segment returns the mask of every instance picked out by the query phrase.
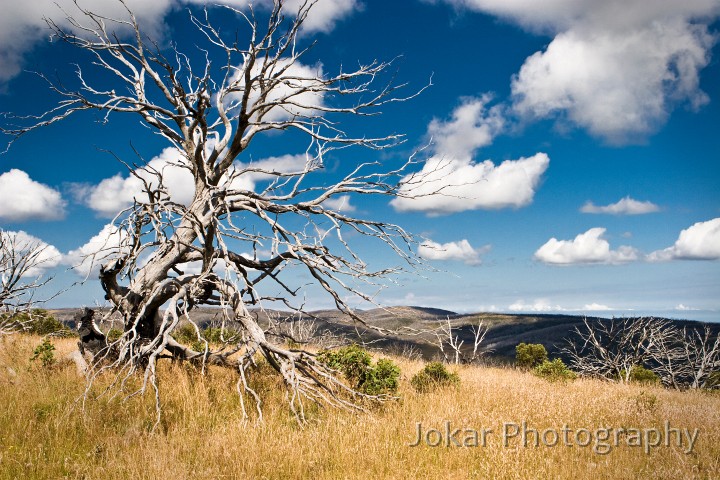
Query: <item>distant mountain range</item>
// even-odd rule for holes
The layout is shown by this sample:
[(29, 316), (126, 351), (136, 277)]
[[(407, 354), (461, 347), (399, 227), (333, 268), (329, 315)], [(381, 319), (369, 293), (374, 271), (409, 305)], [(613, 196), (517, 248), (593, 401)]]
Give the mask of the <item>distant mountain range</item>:
[[(481, 347), (487, 352), (488, 359), (503, 362), (514, 358), (516, 345), (522, 342), (543, 344), (551, 356), (558, 355), (576, 327), (582, 325), (584, 317), (595, 321), (599, 318), (576, 315), (479, 313), (463, 314), (441, 309), (413, 306), (396, 306), (359, 311), (357, 315), (368, 324), (391, 330), (391, 334), (383, 334), (371, 329), (335, 310), (323, 310), (310, 312), (301, 318), (289, 312), (272, 310), (252, 311), (262, 325), (267, 326), (272, 319), (277, 322), (288, 324), (293, 321), (311, 323), (315, 338), (340, 338), (365, 344), (370, 348), (398, 354), (413, 351), (428, 360), (438, 356), (437, 338), (429, 332), (450, 320), (454, 332), (464, 343), (463, 348), (472, 347), (473, 341), (472, 327), (480, 322), (489, 328)], [(194, 311), (192, 317), (202, 328), (218, 322), (218, 309), (202, 308)], [(74, 328), (73, 316), (79, 309), (57, 309), (50, 311), (61, 321)], [(702, 322), (667, 319), (680, 326), (703, 326)], [(720, 324), (708, 323), (714, 330), (720, 330)], [(110, 325), (103, 325), (103, 329), (109, 329)]]

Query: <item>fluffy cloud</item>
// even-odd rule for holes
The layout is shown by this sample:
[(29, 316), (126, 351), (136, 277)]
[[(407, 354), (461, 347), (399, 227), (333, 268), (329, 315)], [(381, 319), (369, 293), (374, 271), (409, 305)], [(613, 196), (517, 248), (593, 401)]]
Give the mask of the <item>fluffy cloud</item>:
[(278, 178), (278, 174), (285, 174), (300, 173), (311, 167), (314, 161), (314, 158), (305, 154), (296, 154), (298, 155), (285, 154), (285, 155), (270, 157), (248, 163), (236, 162), (233, 167), (235, 173), (230, 173), (240, 175), (233, 179), (232, 188), (237, 189), (254, 190), (257, 183), (264, 181), (270, 181)]
[(716, 260), (720, 259), (720, 218), (716, 218), (711, 220), (703, 222), (697, 222), (688, 228), (681, 231), (677, 240), (674, 245), (666, 249), (653, 252), (647, 256), (649, 261), (665, 261), (677, 259), (686, 260)]
[(193, 176), (186, 166), (186, 161), (180, 152), (172, 147), (168, 147), (144, 166), (135, 170), (134, 175), (124, 176), (120, 174), (102, 180), (96, 185), (76, 187), (76, 196), (82, 202), (102, 216), (111, 218), (116, 215), (122, 210), (132, 205), (135, 200), (140, 202), (147, 201), (147, 196), (144, 192), (143, 180), (156, 188), (159, 183), (158, 173), (162, 176), (164, 186), (174, 201), (187, 205), (191, 202), (194, 194), (194, 185)]
[(35, 277), (42, 274), (46, 270), (55, 267), (60, 264), (63, 257), (59, 250), (54, 246), (47, 243), (23, 231), (4, 231), (0, 230), (2, 241), (7, 243), (12, 246), (16, 254), (22, 255), (37, 249), (38, 253), (34, 256), (33, 260), (29, 262), (30, 267), (25, 273), (25, 277)]
[(350, 203), (350, 195), (341, 195), (336, 197), (331, 198), (323, 202), (323, 206), (335, 211), (340, 212), (348, 213), (356, 211), (356, 207)]
[(487, 108), (490, 97), (486, 95), (480, 98), (468, 97), (461, 99), (461, 103), (453, 112), (449, 121), (442, 121), (438, 119), (433, 119), (428, 128), (428, 134), (433, 140), (433, 149), (437, 155), (455, 158), (468, 158), (479, 148), (489, 145), (497, 134), (503, 129), (504, 121), (500, 107)]
[(489, 160), (477, 163), (469, 159), (451, 159), (435, 156), (427, 160), (421, 172), (404, 177), (399, 197), (394, 199), (390, 203), (396, 210), (404, 212), (421, 211), (433, 215), (439, 215), (468, 210), (485, 209), (518, 208), (531, 204), (543, 174), (549, 165), (549, 157), (542, 152), (531, 157), (505, 161), (498, 165)]
[[(328, 32), (332, 30), (338, 22), (361, 8), (361, 3), (357, 0), (318, 0), (310, 12), (303, 26), (303, 30), (309, 32)], [(304, 4), (306, 0), (286, 0), (284, 3), (287, 12), (296, 12), (300, 6)], [(272, 0), (264, 0), (263, 3), (272, 5)], [(247, 5), (247, 0), (239, 0), (241, 4)]]
[(515, 110), (528, 119), (560, 116), (613, 143), (623, 143), (641, 138), (655, 131), (665, 120), (675, 105), (684, 101), (696, 108), (707, 102), (707, 97), (699, 88), (699, 72), (709, 63), (710, 51), (715, 40), (707, 27), (720, 12), (720, 4), (715, 0), (692, 0), (681, 2), (670, 0), (647, 1), (643, 0), (556, 0), (548, 2), (529, 0), (444, 0), (449, 3), (500, 16), (532, 30), (550, 34), (554, 37), (545, 50), (529, 57), (512, 81)]
[(481, 262), (481, 256), (490, 249), (489, 245), (476, 249), (472, 247), (468, 240), (464, 239), (456, 242), (450, 242), (442, 244), (429, 240), (425, 240), (418, 248), (418, 255), (424, 259), (441, 261), (448, 260), (461, 261), (469, 265), (479, 265)]
[[(34, 0), (30, 2), (21, 2), (10, 0), (0, 0), (0, 10), (3, 14), (0, 18), (0, 83), (5, 82), (19, 73), (22, 65), (23, 55), (33, 48), (37, 43), (48, 36), (49, 32), (43, 17), (51, 18), (64, 28), (70, 28), (63, 11), (76, 15), (77, 10), (72, 0)], [(135, 13), (149, 33), (157, 34), (162, 27), (162, 21), (164, 16), (175, 2), (171, 0), (126, 0), (125, 2)], [(116, 0), (93, 0), (91, 7), (94, 11), (111, 18), (126, 18), (127, 14), (122, 4)], [(84, 6), (89, 6), (90, 2), (80, 2)]]
[[(202, 271), (202, 261), (194, 261), (181, 264), (178, 265), (178, 269), (186, 275), (199, 275)], [(233, 270), (224, 259), (217, 259), (215, 265), (212, 270), (217, 274), (223, 276), (230, 275)]]
[(603, 228), (592, 228), (586, 232), (578, 235), (572, 240), (559, 240), (552, 238), (536, 251), (534, 257), (544, 263), (556, 265), (587, 264), (617, 264), (626, 263), (638, 260), (639, 252), (634, 248), (627, 246), (622, 246), (615, 250), (611, 250), (609, 242), (602, 237), (607, 229)]
[(656, 212), (660, 210), (659, 206), (649, 201), (639, 201), (627, 196), (615, 203), (604, 206), (598, 206), (589, 201), (579, 210), (584, 213), (601, 214), (628, 215), (646, 214)]
[(361, 9), (361, 3), (356, 0), (320, 0), (311, 12), (304, 26), (307, 31), (315, 31), (328, 32), (335, 28), (336, 24), (341, 20), (351, 15), (353, 12)]
[(431, 215), (440, 215), (468, 210), (485, 209), (518, 208), (531, 203), (542, 176), (549, 164), (549, 157), (543, 153), (538, 153), (531, 157), (505, 161), (496, 166), (491, 160), (479, 162), (472, 160), (476, 150), (492, 143), (493, 139), (502, 132), (505, 122), (501, 106), (488, 107), (489, 95), (478, 98), (468, 97), (461, 99), (461, 103), (453, 112), (447, 121), (433, 119), (428, 127), (428, 135), (432, 140), (431, 150), (434, 154), (425, 163), (421, 171), (404, 177), (399, 192), (399, 197), (392, 200), (391, 205), (400, 212), (421, 211)]
[(32, 180), (26, 172), (17, 169), (13, 169), (0, 175), (0, 218), (9, 221), (42, 220), (57, 220), (63, 218), (65, 204), (59, 192), (48, 186)]
[[(344, 19), (354, 12), (362, 8), (359, 0), (318, 0), (310, 11), (301, 29), (306, 32), (328, 32), (332, 30), (340, 20)], [(240, 9), (245, 9), (251, 4), (268, 9), (272, 8), (273, 4), (273, 0), (260, 0), (253, 2), (249, 0), (174, 0), (174, 4), (181, 4), (218, 5), (228, 5)], [(283, 3), (286, 16), (290, 17), (297, 12), (299, 8), (305, 4), (306, 0), (285, 0)]]
[[(49, 36), (44, 17), (52, 18), (61, 26), (66, 28), (70, 27), (61, 10), (73, 14), (77, 11), (72, 0), (34, 0), (27, 2), (20, 2), (12, 0), (0, 0), (0, 10), (3, 14), (0, 18), (0, 83), (7, 81), (19, 73), (23, 62), (23, 56), (45, 37)], [(157, 38), (163, 35), (165, 15), (173, 9), (184, 4), (223, 4), (246, 8), (250, 2), (246, 0), (223, 0), (210, 2), (206, 0), (124, 0), (143, 25), (145, 32)], [(357, 0), (319, 0), (310, 12), (303, 26), (305, 32), (328, 32), (333, 29), (338, 21), (348, 16), (361, 7)], [(91, 7), (94, 11), (110, 18), (126, 18), (127, 15), (121, 3), (116, 0), (94, 0), (81, 2), (81, 5)], [(288, 12), (297, 11), (303, 0), (286, 0), (285, 5)], [(260, 0), (259, 4), (264, 7), (272, 5), (271, 0)]]
[[(279, 82), (262, 101), (271, 104), (276, 101), (278, 105), (270, 109), (263, 117), (264, 122), (276, 122), (286, 120), (298, 115), (305, 116), (311, 116), (319, 114), (317, 109), (324, 106), (324, 94), (322, 82), (323, 72), (321, 65), (311, 66), (304, 65), (298, 61), (292, 62), (288, 59), (280, 59), (275, 64), (265, 75), (274, 77)], [(249, 101), (250, 106), (254, 105), (260, 97), (260, 89), (257, 83), (251, 83), (253, 87), (250, 94)], [(240, 103), (243, 93), (228, 95), (226, 99), (228, 105)], [(251, 70), (252, 77), (260, 75), (264, 67), (263, 63), (257, 62)], [(240, 77), (235, 76), (234, 81), (240, 80), (240, 85), (244, 85), (244, 76)], [(257, 111), (251, 118), (257, 119)], [(239, 76), (243, 69), (238, 71)]]
[(78, 274), (84, 277), (97, 273), (102, 263), (117, 257), (125, 250), (123, 243), (127, 236), (126, 232), (111, 224), (106, 224), (99, 233), (91, 238), (88, 242), (77, 249), (70, 251), (63, 257), (62, 262), (73, 267)]
[[(192, 201), (195, 189), (193, 177), (187, 166), (186, 160), (179, 150), (169, 146), (145, 166), (135, 170), (134, 174), (126, 176), (119, 174), (102, 180), (96, 185), (81, 185), (75, 187), (76, 198), (83, 203), (104, 217), (112, 218), (124, 209), (130, 207), (135, 200), (142, 202), (147, 200), (143, 180), (153, 187), (157, 187), (159, 183), (158, 173), (162, 176), (163, 184), (173, 201), (186, 205)], [(307, 161), (305, 154), (272, 157), (248, 164), (236, 163), (233, 171), (238, 174), (231, 183), (231, 188), (238, 190), (254, 190), (257, 182), (270, 180), (277, 177), (268, 172), (288, 173), (302, 171)], [(250, 171), (241, 173), (245, 167), (263, 171)]]

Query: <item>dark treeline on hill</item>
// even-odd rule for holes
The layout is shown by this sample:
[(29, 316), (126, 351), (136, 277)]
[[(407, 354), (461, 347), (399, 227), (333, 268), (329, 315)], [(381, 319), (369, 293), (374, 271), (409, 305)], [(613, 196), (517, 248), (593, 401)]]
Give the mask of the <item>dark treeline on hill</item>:
[[(427, 333), (450, 320), (454, 333), (467, 347), (472, 348), (473, 340), (472, 327), (482, 321), (488, 330), (481, 347), (487, 360), (499, 362), (513, 362), (515, 358), (515, 348), (520, 342), (544, 344), (550, 356), (564, 357), (561, 350), (573, 336), (576, 327), (581, 327), (585, 318), (593, 322), (607, 320), (599, 317), (557, 314), (521, 314), (487, 313), (461, 314), (441, 309), (410, 306), (397, 306), (363, 311), (359, 315), (368, 322), (396, 332), (385, 336), (356, 324), (349, 318), (336, 310), (318, 310), (300, 317), (287, 312), (273, 310), (251, 311), (265, 327), (271, 322), (285, 323), (300, 322), (311, 325), (311, 336), (318, 338), (335, 338), (350, 342), (364, 343), (369, 348), (390, 353), (399, 353), (412, 349), (428, 361), (438, 356), (437, 342), (435, 337)], [(193, 313), (193, 321), (201, 328), (216, 326), (217, 310), (212, 308), (203, 308)], [(708, 323), (686, 320), (665, 319), (680, 328), (701, 328), (708, 325), (714, 333), (720, 332), (720, 323)], [(56, 309), (50, 311), (56, 318), (70, 327), (75, 328), (73, 317), (80, 309)], [(116, 322), (100, 325), (101, 329), (122, 328), (119, 316)], [(96, 318), (101, 318), (99, 309)]]

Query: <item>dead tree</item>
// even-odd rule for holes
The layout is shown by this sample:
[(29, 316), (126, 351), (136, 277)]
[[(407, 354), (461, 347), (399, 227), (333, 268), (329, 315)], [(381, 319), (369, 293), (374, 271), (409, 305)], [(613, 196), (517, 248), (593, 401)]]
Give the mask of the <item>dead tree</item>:
[(684, 333), (679, 329), (675, 327), (670, 327), (669, 334), (654, 339), (653, 343), (654, 347), (650, 352), (650, 357), (654, 365), (653, 370), (658, 376), (663, 385), (667, 387), (678, 389), (684, 388), (685, 382), (687, 377), (689, 365), (683, 361), (686, 350), (684, 347)]
[[(198, 50), (186, 54), (172, 44), (166, 48), (146, 37), (130, 9), (125, 18), (107, 18), (75, 4), (80, 13), (68, 17), (69, 30), (48, 19), (54, 36), (93, 58), (92, 68), (101, 70), (102, 76), (88, 75), (78, 65), (76, 89), (49, 81), (50, 87), (61, 99), (56, 108), (36, 117), (14, 117), (21, 125), (3, 127), (14, 140), (38, 128), (87, 110), (106, 115), (133, 115), (178, 152), (177, 166), (192, 174), (195, 194), (187, 205), (172, 199), (162, 172), (145, 167), (143, 194), (114, 220), (122, 242), (101, 264), (100, 281), (114, 312), (122, 314), (125, 332), (112, 348), (102, 349), (95, 357), (95, 373), (110, 368), (122, 372), (117, 382), (139, 371), (145, 376), (140, 393), (153, 388), (159, 406), (156, 362), (168, 353), (176, 359), (230, 366), (238, 370), (240, 398), (255, 398), (260, 417), (260, 399), (247, 380), (257, 356), (263, 357), (282, 377), (289, 392), (290, 407), (300, 421), (304, 418), (304, 403), (308, 400), (350, 409), (360, 408), (352, 392), (310, 353), (271, 342), (249, 309), (279, 302), (296, 311), (302, 285), (294, 285), (300, 269), (333, 300), (337, 308), (362, 323), (346, 300), (351, 297), (372, 300), (364, 286), (376, 287), (389, 275), (417, 266), (412, 237), (399, 226), (332, 208), (332, 200), (344, 195), (403, 195), (402, 183), (419, 181), (417, 176), (406, 176), (407, 167), (415, 163), (414, 156), (398, 169), (378, 173), (379, 162), (363, 162), (332, 185), (320, 186), (327, 154), (356, 146), (379, 150), (397, 145), (404, 137), (394, 134), (373, 138), (343, 131), (342, 117), (379, 115), (381, 106), (413, 98), (397, 96), (400, 85), (378, 84), (392, 64), (378, 61), (329, 76), (299, 63), (308, 50), (297, 36), (315, 0), (303, 1), (296, 11), (287, 12), (281, 0), (274, 0), (272, 9), (259, 15), (250, 8), (219, 7), (240, 20), (241, 30), (228, 36), (213, 26), (211, 8), (189, 18), (198, 33)], [(192, 320), (194, 309), (201, 305), (219, 306), (226, 320), (243, 334), (238, 342), (219, 351), (197, 352), (174, 340), (171, 334), (183, 317)], [(304, 164), (289, 170), (252, 163), (250, 153), (254, 138), (268, 132), (292, 132), (307, 139)], [(399, 265), (373, 270), (353, 250), (350, 237), (369, 239), (390, 248), (399, 258)], [(262, 178), (268, 185), (257, 190), (244, 187), (243, 178)], [(102, 77), (104, 84), (92, 83)]]
[(647, 317), (641, 318), (615, 318), (608, 320), (593, 320), (583, 319), (583, 327), (576, 327), (573, 338), (568, 339), (568, 344), (562, 352), (568, 357), (571, 368), (582, 375), (628, 382), (634, 367), (643, 365), (650, 360), (656, 344), (673, 335), (671, 325), (668, 321)]
[(274, 315), (270, 314), (268, 317), (268, 326), (266, 330), (267, 335), (278, 339), (291, 345), (299, 345), (306, 346), (310, 345), (326, 349), (337, 347), (347, 343), (346, 340), (333, 334), (329, 331), (322, 331), (318, 320), (314, 317), (297, 314), (290, 316), (286, 314), (278, 314)]
[(706, 325), (702, 328), (685, 327), (681, 328), (673, 327), (670, 334), (656, 339), (651, 352), (651, 357), (654, 363), (653, 371), (659, 376), (663, 384), (676, 389), (693, 388), (717, 388), (720, 369), (720, 334)]
[(51, 276), (43, 278), (40, 269), (50, 260), (47, 254), (48, 246), (31, 240), (25, 240), (17, 233), (0, 230), (0, 335), (7, 334), (26, 329), (31, 321), (31, 310), (34, 303), (37, 290), (51, 280)]
[(481, 321), (475, 325), (471, 325), (470, 328), (472, 335), (472, 349), (469, 353), (469, 348), (463, 349), (465, 341), (461, 339), (457, 328), (453, 327), (452, 322), (448, 316), (445, 321), (440, 321), (438, 327), (433, 331), (439, 351), (446, 363), (462, 364), (470, 364), (479, 361), (485, 352), (480, 347), (488, 331), (488, 327)]

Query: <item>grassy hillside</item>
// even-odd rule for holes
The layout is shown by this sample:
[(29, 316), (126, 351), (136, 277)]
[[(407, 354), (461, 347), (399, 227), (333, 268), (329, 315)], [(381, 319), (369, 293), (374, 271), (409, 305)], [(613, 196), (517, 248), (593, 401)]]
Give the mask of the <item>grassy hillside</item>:
[[(235, 390), (236, 377), (231, 371), (213, 368), (204, 377), (185, 367), (163, 363), (160, 370), (164, 417), (160, 429), (150, 432), (155, 416), (153, 395), (132, 399), (95, 397), (100, 390), (94, 390), (84, 407), (79, 401), (85, 386), (70, 364), (44, 370), (28, 360), (40, 338), (17, 335), (0, 341), (0, 478), (37, 478), (142, 479), (202, 477), (213, 478), (331, 479), (348, 478), (648, 478), (720, 478), (720, 397), (717, 393), (668, 391), (658, 387), (614, 384), (593, 380), (578, 380), (567, 383), (549, 383), (528, 373), (508, 368), (459, 367), (460, 385), (425, 394), (415, 393), (408, 380), (424, 363), (396, 358), (403, 371), (399, 400), (361, 415), (334, 411), (316, 410), (308, 427), (300, 428), (288, 413), (281, 385), (275, 376), (261, 375), (254, 380), (257, 389), (267, 393), (264, 425), (242, 422)], [(642, 446), (627, 446), (627, 434), (620, 435), (618, 446), (603, 454), (594, 452), (594, 445), (524, 446), (519, 436), (502, 443), (503, 424), (522, 424), (539, 431), (569, 429), (572, 443), (580, 429), (665, 429), (665, 422), (678, 429), (698, 430), (697, 440), (689, 454), (688, 441), (650, 448), (646, 455)], [(485, 447), (408, 446), (415, 441), (418, 421), (424, 433), (429, 428), (445, 431), (445, 421), (453, 429), (488, 430)], [(74, 339), (55, 340), (58, 357), (74, 348)]]

